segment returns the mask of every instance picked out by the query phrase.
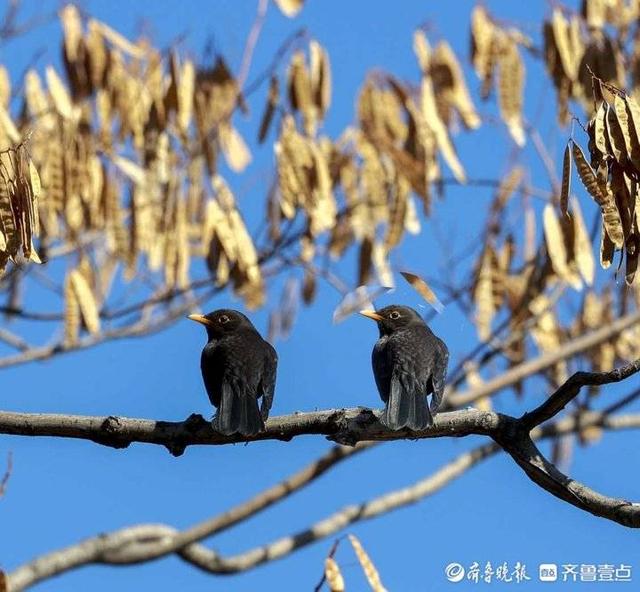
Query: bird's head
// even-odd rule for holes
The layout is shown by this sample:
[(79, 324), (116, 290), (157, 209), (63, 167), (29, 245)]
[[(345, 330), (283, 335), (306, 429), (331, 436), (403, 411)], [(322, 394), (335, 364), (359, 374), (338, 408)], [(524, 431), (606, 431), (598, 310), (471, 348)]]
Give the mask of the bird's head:
[(220, 338), (228, 334), (234, 333), (240, 329), (247, 328), (254, 330), (252, 323), (246, 316), (238, 311), (230, 309), (220, 309), (204, 315), (198, 314), (192, 314), (188, 316), (189, 319), (197, 322), (205, 326), (209, 339), (216, 338)]
[(414, 325), (426, 325), (421, 316), (412, 308), (406, 306), (396, 305), (390, 305), (376, 311), (372, 310), (364, 310), (359, 313), (377, 322), (378, 327), (380, 332), (380, 336), (387, 335)]

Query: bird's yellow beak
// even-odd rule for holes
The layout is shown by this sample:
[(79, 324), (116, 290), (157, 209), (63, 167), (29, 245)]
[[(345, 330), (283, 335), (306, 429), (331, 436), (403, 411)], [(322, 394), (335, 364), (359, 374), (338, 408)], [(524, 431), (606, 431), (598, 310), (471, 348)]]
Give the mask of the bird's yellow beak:
[(358, 313), (373, 320), (377, 322), (383, 320), (383, 317), (374, 311), (372, 310), (363, 310)]
[(206, 326), (212, 326), (212, 322), (204, 316), (200, 314), (192, 314), (187, 317), (187, 318), (191, 320), (199, 323)]

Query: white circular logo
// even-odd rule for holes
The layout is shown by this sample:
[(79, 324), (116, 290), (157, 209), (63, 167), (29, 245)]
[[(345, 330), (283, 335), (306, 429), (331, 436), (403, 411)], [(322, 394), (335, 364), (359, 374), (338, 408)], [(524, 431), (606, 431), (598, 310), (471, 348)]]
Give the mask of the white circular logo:
[(448, 564), (445, 568), (445, 575), (448, 580), (455, 583), (460, 582), (464, 578), (465, 574), (465, 569), (461, 564), (453, 562)]

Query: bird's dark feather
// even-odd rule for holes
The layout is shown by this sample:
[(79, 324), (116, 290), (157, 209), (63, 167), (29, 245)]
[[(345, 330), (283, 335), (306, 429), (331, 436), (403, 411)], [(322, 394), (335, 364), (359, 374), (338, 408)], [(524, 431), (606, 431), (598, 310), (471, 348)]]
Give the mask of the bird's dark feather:
[[(277, 355), (273, 347), (265, 341), (245, 317), (241, 324), (231, 332), (217, 336), (209, 335), (210, 339), (203, 349), (201, 357), (201, 369), (206, 390), (211, 402), (218, 410), (213, 425), (217, 431), (229, 435), (236, 433), (244, 435), (251, 435), (262, 431), (272, 403), (276, 381)], [(258, 400), (263, 396), (262, 409), (258, 409)]]
[[(416, 317), (409, 324), (403, 324), (396, 329), (392, 327), (381, 329), (381, 336), (375, 345), (372, 354), (372, 364), (377, 387), (381, 398), (385, 405), (382, 422), (390, 428), (395, 430), (406, 427), (415, 430), (423, 429), (433, 423), (433, 416), (442, 404), (448, 360), (448, 348), (428, 327), (413, 310)], [(430, 408), (427, 404), (428, 394), (433, 394)]]

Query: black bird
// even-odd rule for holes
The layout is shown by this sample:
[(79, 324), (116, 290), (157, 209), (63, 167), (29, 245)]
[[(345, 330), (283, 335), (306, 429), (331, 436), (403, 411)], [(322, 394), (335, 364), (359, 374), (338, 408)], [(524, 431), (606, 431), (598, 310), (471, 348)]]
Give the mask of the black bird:
[[(394, 431), (403, 428), (419, 430), (433, 424), (433, 417), (441, 405), (443, 400), (449, 353), (446, 344), (432, 332), (418, 313), (408, 306), (392, 305), (376, 311), (361, 311), (361, 314), (376, 321), (379, 329), (380, 337), (373, 348), (372, 363), (375, 380), (381, 398), (386, 406), (381, 418), (382, 423)], [(430, 407), (427, 404), (427, 394), (433, 394)]]
[[(204, 325), (209, 339), (201, 354), (201, 369), (205, 387), (211, 402), (218, 410), (213, 420), (213, 428), (224, 435), (240, 434), (246, 436), (252, 435), (264, 430), (264, 422), (268, 417), (273, 399), (276, 379), (277, 357), (275, 349), (263, 339), (249, 319), (243, 314), (235, 310), (221, 309), (204, 315), (192, 314), (188, 318)], [(258, 407), (258, 400), (262, 396), (261, 410)]]

